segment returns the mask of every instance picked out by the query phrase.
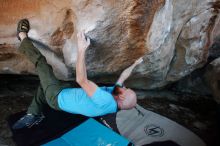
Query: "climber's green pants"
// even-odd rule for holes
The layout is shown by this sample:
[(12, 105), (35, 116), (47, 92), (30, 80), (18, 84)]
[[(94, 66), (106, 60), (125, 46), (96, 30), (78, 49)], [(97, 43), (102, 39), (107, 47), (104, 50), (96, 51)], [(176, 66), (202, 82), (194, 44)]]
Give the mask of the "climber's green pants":
[(38, 88), (37, 92), (34, 97), (31, 104), (28, 109), (27, 113), (37, 114), (41, 114), (44, 106), (47, 104), (52, 108), (56, 110), (60, 110), (58, 106), (57, 96), (62, 89), (65, 88), (69, 87), (72, 85), (69, 83), (63, 82), (57, 79), (54, 74), (52, 68), (47, 62), (45, 58), (35, 46), (34, 46), (29, 38), (25, 38), (21, 43), (20, 48), (19, 46), (19, 51), (26, 55), (29, 59), (35, 65), (40, 81), (40, 85)]

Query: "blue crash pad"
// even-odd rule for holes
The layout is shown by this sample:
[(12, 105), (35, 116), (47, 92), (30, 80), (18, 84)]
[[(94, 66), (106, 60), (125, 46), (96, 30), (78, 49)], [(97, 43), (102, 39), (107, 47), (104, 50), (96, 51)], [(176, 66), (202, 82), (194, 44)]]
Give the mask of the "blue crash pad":
[(90, 146), (107, 146), (105, 145), (114, 146), (125, 146), (129, 144), (129, 141), (125, 138), (116, 133), (115, 132), (99, 123), (95, 120), (91, 118), (86, 121), (75, 128), (69, 131), (60, 137), (43, 145), (44, 146)]

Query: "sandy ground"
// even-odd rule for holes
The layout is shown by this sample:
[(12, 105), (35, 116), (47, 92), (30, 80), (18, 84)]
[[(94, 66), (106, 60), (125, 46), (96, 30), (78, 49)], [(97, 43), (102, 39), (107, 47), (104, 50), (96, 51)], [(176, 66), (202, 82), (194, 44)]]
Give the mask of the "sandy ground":
[[(175, 93), (179, 100), (174, 99), (167, 96), (161, 97), (162, 96), (148, 97), (144, 97), (145, 99), (138, 100), (138, 103), (147, 109), (155, 112), (165, 116), (188, 128), (194, 132), (202, 138), (209, 146), (220, 145), (219, 138), (219, 129), (217, 121), (217, 111), (215, 102), (209, 97), (198, 97), (200, 96), (181, 94)], [(39, 83), (38, 77), (34, 76), (28, 76), (6, 75), (0, 75), (0, 137), (0, 146), (13, 146), (15, 145), (12, 139), (12, 134), (9, 128), (6, 120), (8, 116), (14, 113), (25, 110), (31, 101), (31, 100)]]

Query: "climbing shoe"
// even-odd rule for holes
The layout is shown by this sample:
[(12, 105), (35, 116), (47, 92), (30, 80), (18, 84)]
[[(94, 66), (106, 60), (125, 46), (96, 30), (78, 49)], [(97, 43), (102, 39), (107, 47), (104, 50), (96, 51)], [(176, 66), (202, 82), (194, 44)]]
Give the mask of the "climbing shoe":
[(28, 33), (30, 29), (29, 21), (26, 19), (22, 19), (18, 22), (17, 27), (17, 37), (21, 42), (20, 36), (19, 38), (19, 34), (20, 32), (24, 32)]
[(12, 127), (12, 129), (16, 130), (19, 129), (26, 128), (30, 128), (35, 125), (38, 125), (44, 118), (44, 116), (42, 115), (35, 115), (31, 114), (27, 114), (25, 115), (16, 122)]

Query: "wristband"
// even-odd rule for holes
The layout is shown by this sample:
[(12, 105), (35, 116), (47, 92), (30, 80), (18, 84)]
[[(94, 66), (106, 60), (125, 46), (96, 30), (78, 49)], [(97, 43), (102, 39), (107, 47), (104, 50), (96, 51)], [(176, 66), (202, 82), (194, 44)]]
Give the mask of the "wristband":
[(114, 85), (122, 88), (125, 86), (123, 84), (117, 83)]

